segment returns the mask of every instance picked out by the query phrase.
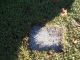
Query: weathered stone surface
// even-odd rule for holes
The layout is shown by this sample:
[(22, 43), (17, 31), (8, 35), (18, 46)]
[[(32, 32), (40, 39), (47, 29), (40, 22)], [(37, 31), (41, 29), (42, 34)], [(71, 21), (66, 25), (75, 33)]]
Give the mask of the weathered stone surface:
[(32, 29), (30, 33), (29, 34), (29, 48), (30, 46), (31, 50), (35, 50), (44, 51), (42, 50), (46, 51), (49, 50), (53, 50), (57, 52), (61, 52), (63, 47), (62, 48), (61, 41), (62, 41), (64, 36), (63, 37), (64, 29), (64, 28), (57, 25), (47, 25), (43, 27), (42, 27), (38, 25), (37, 25), (33, 27), (32, 28)]

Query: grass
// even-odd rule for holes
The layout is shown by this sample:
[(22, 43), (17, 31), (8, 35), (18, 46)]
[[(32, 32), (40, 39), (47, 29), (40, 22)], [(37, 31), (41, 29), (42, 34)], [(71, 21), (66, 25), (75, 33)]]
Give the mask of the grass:
[[(79, 23), (80, 23), (80, 0), (61, 0), (58, 4), (58, 1), (56, 4), (55, 0), (14, 0), (16, 1), (12, 0), (1, 0), (0, 3), (0, 60), (80, 60), (80, 40), (80, 27), (76, 27), (75, 23), (73, 23), (74, 20)], [(31, 27), (32, 26), (37, 23), (40, 22), (41, 22), (45, 24), (48, 23), (54, 24), (63, 25), (67, 28), (66, 41), (67, 41), (66, 48), (64, 48), (65, 53), (56, 53), (54, 51), (52, 55), (48, 55), (47, 52), (44, 52), (32, 51), (28, 49), (25, 41), (27, 39), (27, 34), (29, 31)], [(68, 16), (63, 18), (63, 17), (60, 16), (60, 12), (61, 8), (63, 8), (64, 7), (68, 9)], [(75, 40), (79, 41), (79, 42), (74, 44), (74, 40)], [(25, 39), (22, 38), (26, 37)]]

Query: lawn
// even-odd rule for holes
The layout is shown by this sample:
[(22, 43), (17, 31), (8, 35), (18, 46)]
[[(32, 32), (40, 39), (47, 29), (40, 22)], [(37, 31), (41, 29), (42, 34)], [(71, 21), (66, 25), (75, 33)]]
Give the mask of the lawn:
[[(80, 60), (80, 0), (59, 0), (61, 1), (57, 0), (14, 0), (16, 1), (12, 0), (0, 0), (0, 60)], [(64, 52), (60, 53), (56, 53), (51, 51), (51, 52), (48, 53), (47, 51), (40, 51), (42, 52), (36, 51), (32, 51), (29, 49), (27, 39), (28, 41), (28, 34), (32, 26), (33, 26), (37, 23), (43, 23), (44, 25), (49, 23), (50, 24), (55, 24), (59, 25), (63, 26), (62, 25), (66, 27), (67, 31), (65, 41), (67, 41), (67, 43), (65, 43), (65, 45)], [(66, 17), (62, 17), (60, 14), (61, 12), (61, 8), (66, 8), (68, 12), (67, 11), (67, 15)]]

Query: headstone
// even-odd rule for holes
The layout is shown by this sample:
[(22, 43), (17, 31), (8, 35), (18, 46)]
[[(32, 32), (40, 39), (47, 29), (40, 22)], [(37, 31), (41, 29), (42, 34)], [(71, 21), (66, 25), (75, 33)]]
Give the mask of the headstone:
[(62, 46), (61, 42), (63, 38), (63, 28), (57, 25), (52, 25), (54, 26), (50, 25), (47, 25), (43, 27), (39, 26), (40, 25), (36, 25), (32, 27), (32, 29), (29, 34), (29, 46), (31, 50), (35, 50), (42, 51), (54, 50), (56, 52), (60, 52), (64, 51), (62, 50), (63, 46)]

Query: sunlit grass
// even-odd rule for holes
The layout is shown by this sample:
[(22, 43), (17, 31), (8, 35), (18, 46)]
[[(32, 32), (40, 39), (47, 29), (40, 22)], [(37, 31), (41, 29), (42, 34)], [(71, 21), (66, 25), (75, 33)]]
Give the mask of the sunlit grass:
[[(80, 38), (80, 27), (76, 27), (75, 23), (72, 22), (76, 19), (73, 18), (78, 18), (78, 16), (80, 16), (78, 9), (79, 11), (80, 7), (79, 8), (80, 3), (79, 2), (78, 4), (79, 0), (76, 0), (74, 3), (72, 8), (70, 9), (73, 9), (73, 10), (72, 10), (68, 12), (68, 16), (67, 17), (63, 17), (59, 16), (55, 17), (56, 18), (49, 22), (48, 23), (60, 25), (64, 25), (66, 28), (67, 29), (66, 38), (67, 43), (65, 44), (66, 46), (64, 49), (64, 53), (58, 53), (52, 52), (52, 54), (50, 55), (47, 54), (47, 52), (36, 52), (38, 51), (34, 52), (30, 51), (29, 56), (30, 59), (37, 60), (42, 60), (40, 59), (45, 60), (79, 60), (80, 58), (80, 40), (79, 42)], [(76, 43), (74, 43), (74, 41), (79, 41)], [(76, 6), (77, 3), (77, 8)], [(75, 8), (74, 9), (74, 7), (75, 5)], [(74, 10), (75, 9), (77, 9), (75, 10)]]

